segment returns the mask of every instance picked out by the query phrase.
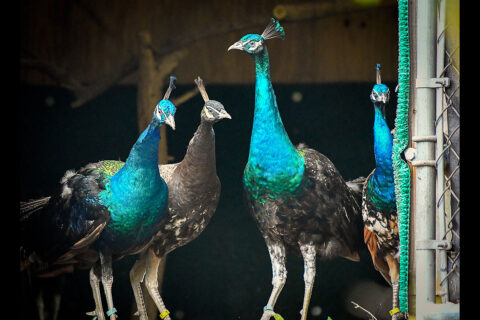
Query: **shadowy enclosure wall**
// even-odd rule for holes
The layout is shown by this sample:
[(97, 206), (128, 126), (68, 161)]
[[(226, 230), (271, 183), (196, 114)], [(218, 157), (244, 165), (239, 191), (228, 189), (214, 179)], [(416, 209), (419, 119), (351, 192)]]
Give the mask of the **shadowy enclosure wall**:
[[(282, 21), (286, 34), (285, 41), (275, 39), (267, 42), (271, 52), (272, 80), (278, 83), (358, 82), (374, 79), (374, 67), (377, 62), (383, 65), (382, 76), (387, 82), (396, 80), (397, 60), (397, 16), (396, 1), (321, 1), (301, 2), (289, 0), (226, 1), (218, 0), (198, 1), (190, 0), (182, 1), (164, 0), (98, 2), (90, 0), (60, 1), (55, 0), (21, 0), (21, 58), (39, 60), (63, 71), (79, 83), (91, 83), (121, 70), (137, 53), (139, 31), (148, 30), (151, 34), (153, 48), (160, 54), (170, 53), (180, 49), (187, 49), (188, 53), (175, 71), (179, 84), (193, 84), (193, 79), (199, 74), (208, 84), (217, 83), (241, 84), (253, 82), (254, 68), (246, 68), (246, 58), (237, 53), (226, 54), (227, 48), (246, 33), (262, 33), (277, 4), (295, 4), (310, 5), (307, 9), (316, 13), (293, 21)], [(21, 79), (31, 84), (56, 84), (50, 75), (31, 68), (21, 68)], [(137, 78), (135, 72), (121, 78), (122, 84), (135, 84)], [(372, 3), (377, 5), (363, 6), (359, 3)], [(349, 12), (341, 11), (344, 6)]]

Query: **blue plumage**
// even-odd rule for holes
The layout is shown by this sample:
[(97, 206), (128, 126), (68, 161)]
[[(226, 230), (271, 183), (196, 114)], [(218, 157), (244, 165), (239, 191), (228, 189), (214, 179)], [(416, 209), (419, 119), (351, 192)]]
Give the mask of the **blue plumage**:
[(166, 124), (174, 128), (175, 107), (168, 99), (173, 86), (173, 79), (163, 100), (156, 106), (151, 123), (140, 136), (131, 150), (125, 163), (118, 161), (103, 161), (89, 164), (75, 172), (69, 170), (62, 179), (58, 192), (50, 197), (26, 203), (21, 203), (22, 223), (22, 249), (28, 261), (38, 263), (43, 271), (50, 271), (61, 265), (75, 264), (83, 268), (91, 268), (90, 277), (96, 308), (91, 314), (101, 320), (105, 319), (99, 288), (100, 280), (103, 284), (109, 309), (107, 313), (111, 320), (116, 319), (116, 310), (113, 306), (111, 291), (113, 279), (111, 267), (112, 260), (140, 251), (148, 245), (148, 241), (158, 229), (159, 224), (166, 215), (168, 198), (168, 189), (158, 170), (158, 149), (160, 138), (160, 127)]
[(394, 210), (396, 205), (392, 157), (393, 138), (386, 122), (385, 116), (380, 108), (375, 108), (374, 133), (374, 147), (376, 166), (375, 170), (368, 182), (368, 190), (370, 198), (375, 199), (374, 201), (377, 208), (382, 211), (390, 210)]
[(271, 258), (273, 275), (272, 279), (273, 289), (269, 300), (264, 309), (262, 320), (266, 320), (275, 315), (273, 308), (286, 280), (286, 249), (302, 255), (305, 263), (305, 292), (302, 312), (302, 320), (306, 318), (315, 275), (315, 257), (329, 258), (341, 256), (358, 262), (358, 248), (361, 243), (360, 230), (361, 232), (360, 208), (353, 191), (349, 188), (331, 161), (320, 153), (303, 145), (294, 147), (285, 130), (280, 115), (271, 81), (268, 55), (265, 40), (275, 38), (285, 38), (284, 30), (276, 20), (272, 19), (262, 35), (248, 34), (228, 48), (241, 50), (253, 56), (256, 70), (255, 108), (249, 155), (244, 172), (243, 182), (247, 203), (251, 213), (265, 240)]
[[(396, 210), (396, 204), (394, 174), (392, 158), (393, 138), (385, 118), (385, 106), (388, 102), (390, 93), (388, 87), (381, 83), (380, 70), (380, 65), (377, 65), (377, 81), (372, 90), (370, 97), (374, 107), (374, 148), (376, 167), (367, 178), (363, 188), (362, 197), (362, 216), (364, 224), (364, 240), (370, 252), (374, 266), (393, 287), (393, 309), (398, 307), (398, 289), (399, 267), (398, 255), (399, 251), (398, 220)], [(402, 314), (396, 314), (393, 318), (398, 318)]]
[(99, 193), (100, 202), (108, 208), (110, 213), (110, 220), (100, 237), (100, 243), (105, 243), (114, 251), (121, 251), (129, 249), (132, 245), (141, 244), (150, 238), (155, 233), (156, 227), (165, 216), (168, 197), (168, 190), (165, 182), (158, 173), (158, 145), (160, 141), (160, 135), (159, 128), (166, 120), (165, 114), (175, 115), (175, 108), (169, 100), (162, 100), (157, 108), (161, 109), (162, 113), (154, 117), (151, 123), (142, 133), (133, 147), (123, 167), (109, 179), (106, 178), (105, 190)]

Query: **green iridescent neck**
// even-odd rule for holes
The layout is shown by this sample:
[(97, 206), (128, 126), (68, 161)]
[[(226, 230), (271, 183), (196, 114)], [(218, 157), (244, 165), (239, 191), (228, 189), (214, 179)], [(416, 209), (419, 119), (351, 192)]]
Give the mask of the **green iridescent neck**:
[(304, 169), (304, 158), (295, 148), (291, 142), (285, 130), (279, 113), (275, 95), (270, 78), (269, 60), (266, 45), (261, 53), (254, 56), (256, 69), (255, 110), (248, 162), (244, 174), (244, 182), (255, 193), (260, 194), (267, 192), (273, 195), (278, 194), (291, 193), (295, 191), (302, 181)]

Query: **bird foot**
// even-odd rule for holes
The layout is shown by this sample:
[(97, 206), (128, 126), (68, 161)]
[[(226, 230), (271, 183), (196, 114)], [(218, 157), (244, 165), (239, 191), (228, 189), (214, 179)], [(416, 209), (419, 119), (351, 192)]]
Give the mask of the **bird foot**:
[(306, 315), (304, 318), (303, 309), (301, 309), (299, 313), (300, 313), (301, 317), (301, 320), (306, 319)]
[(272, 310), (265, 310), (262, 315), (261, 320), (268, 320), (272, 317), (274, 317), (276, 313)]
[(104, 315), (103, 313), (96, 310), (90, 312), (86, 312), (86, 315), (91, 316), (95, 317), (93, 318), (95, 319), (102, 320), (106, 320)]
[(139, 318), (139, 320), (149, 320), (148, 317), (148, 316), (141, 314), (140, 313), (138, 310), (132, 315), (134, 316), (138, 316)]

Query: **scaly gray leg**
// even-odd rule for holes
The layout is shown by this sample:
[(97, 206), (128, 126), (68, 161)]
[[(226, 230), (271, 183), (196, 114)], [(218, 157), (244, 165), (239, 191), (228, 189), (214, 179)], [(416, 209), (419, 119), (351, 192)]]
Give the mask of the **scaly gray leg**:
[(262, 315), (261, 320), (267, 320), (276, 314), (273, 309), (275, 304), (282, 289), (285, 284), (287, 276), (287, 272), (285, 264), (286, 260), (285, 248), (283, 244), (279, 243), (275, 243), (266, 239), (266, 242), (270, 257), (272, 266), (272, 282), (273, 288), (270, 297)]
[[(392, 300), (392, 309), (395, 309), (399, 307), (398, 292), (399, 287), (399, 283), (397, 280), (396, 282), (392, 282), (393, 295)], [(402, 319), (403, 318), (401, 313), (396, 313), (392, 315), (392, 320)]]
[(61, 292), (55, 292), (53, 296), (53, 297), (52, 320), (57, 320), (58, 318), (59, 311), (61, 302)]
[(112, 292), (113, 278), (112, 268), (111, 253), (107, 250), (100, 250), (100, 258), (102, 274), (102, 283), (107, 303), (108, 309), (107, 314), (111, 320), (116, 320), (117, 316), (116, 311), (113, 304)]
[(300, 245), (300, 249), (303, 257), (304, 263), (304, 276), (305, 288), (303, 304), (302, 310), (300, 312), (301, 316), (301, 320), (307, 320), (308, 309), (311, 297), (314, 282), (316, 271), (316, 254), (315, 247), (311, 244), (307, 245)]
[(143, 253), (136, 262), (130, 271), (130, 279), (137, 307), (137, 311), (134, 315), (138, 315), (140, 320), (148, 320), (148, 316), (141, 286), (141, 282), (143, 282), (145, 276), (146, 270), (146, 258)]
[(160, 318), (166, 320), (171, 320), (169, 313), (160, 295), (158, 288), (158, 269), (161, 262), (162, 258), (157, 256), (153, 251), (154, 250), (149, 249), (146, 254), (146, 264), (145, 285), (150, 295), (154, 301), (160, 313)]
[(57, 320), (60, 308), (62, 293), (65, 281), (66, 280), (65, 275), (58, 276), (55, 282), (55, 286), (53, 295), (52, 308), (52, 320)]
[(45, 308), (43, 296), (43, 291), (44, 290), (40, 289), (37, 294), (35, 299), (38, 313), (39, 320), (45, 320)]
[[(398, 295), (399, 287), (399, 263), (395, 257), (388, 253), (385, 258), (387, 262), (389, 269), (389, 273), (392, 285), (393, 296), (392, 297), (392, 311), (399, 307), (399, 299)], [(404, 319), (405, 316), (404, 313), (398, 312), (392, 315), (392, 320)]]
[(95, 310), (90, 312), (85, 313), (88, 315), (96, 317), (100, 320), (105, 320), (100, 290), (100, 283), (101, 279), (100, 272), (100, 267), (97, 262), (90, 270), (90, 283), (92, 290), (93, 297), (95, 302)]

